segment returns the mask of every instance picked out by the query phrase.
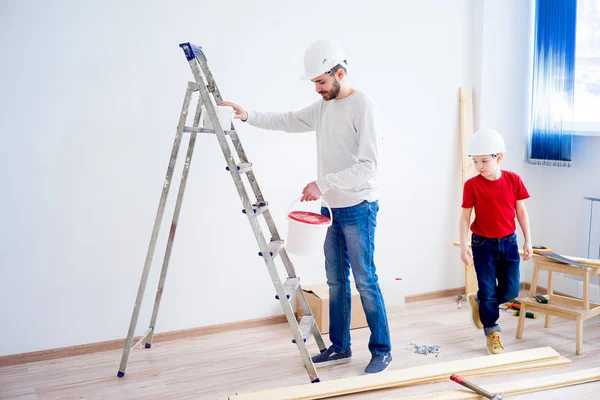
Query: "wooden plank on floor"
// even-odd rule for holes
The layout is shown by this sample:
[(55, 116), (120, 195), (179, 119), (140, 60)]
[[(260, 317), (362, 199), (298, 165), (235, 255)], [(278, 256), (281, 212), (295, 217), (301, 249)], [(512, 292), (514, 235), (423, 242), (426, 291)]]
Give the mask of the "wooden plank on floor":
[(548, 360), (544, 360), (523, 364), (503, 366), (500, 372), (497, 367), (492, 368), (488, 369), (481, 369), (477, 371), (477, 373), (471, 376), (480, 376), (495, 375), (499, 373), (524, 372), (534, 371), (547, 368), (563, 366), (568, 366), (572, 364), (571, 360), (566, 357), (561, 356), (554, 359)]
[[(485, 386), (481, 385), (487, 391), (493, 393), (504, 393), (505, 396), (535, 392), (591, 382), (600, 380), (600, 368), (594, 368), (583, 370), (575, 371), (553, 375), (502, 383)], [(451, 391), (439, 392), (416, 396), (388, 398), (388, 400), (470, 400), (479, 399), (482, 397), (465, 389)], [(472, 382), (478, 385), (480, 385), (476, 382)]]
[[(571, 360), (561, 355), (560, 357), (521, 364), (513, 365), (507, 365), (500, 368), (495, 367), (484, 369), (480, 369), (475, 372), (463, 374), (465, 376), (488, 376), (500, 374), (505, 374), (515, 372), (527, 372), (554, 367), (564, 366), (568, 366), (572, 364)], [(260, 390), (248, 391), (238, 392), (238, 395), (243, 395), (260, 392)], [(430, 383), (436, 380), (424, 380), (422, 381), (416, 381), (412, 383), (414, 385), (424, 383)], [(219, 400), (227, 400), (237, 398), (234, 396), (230, 398), (216, 399)], [(438, 380), (443, 380), (444, 378)]]
[(367, 375), (322, 382), (318, 384), (310, 384), (263, 390), (250, 393), (240, 393), (230, 396), (230, 400), (299, 400), (318, 399), (385, 388), (402, 386), (448, 379), (451, 374), (456, 373), (465, 376), (476, 374), (481, 370), (490, 370), (496, 367), (501, 373), (502, 367), (521, 365), (526, 367), (528, 363), (557, 359), (561, 356), (551, 347), (544, 347), (535, 349), (519, 351), (492, 356), (487, 356), (453, 361), (388, 371), (384, 374)]

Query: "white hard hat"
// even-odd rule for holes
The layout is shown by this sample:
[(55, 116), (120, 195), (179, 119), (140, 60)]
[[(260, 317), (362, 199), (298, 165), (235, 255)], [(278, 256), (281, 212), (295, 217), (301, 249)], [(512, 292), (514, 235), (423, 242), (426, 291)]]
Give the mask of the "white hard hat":
[(468, 156), (481, 155), (493, 155), (506, 152), (505, 142), (501, 135), (496, 131), (492, 129), (479, 129), (473, 136), (468, 147)]
[(311, 80), (327, 72), (339, 64), (340, 64), (347, 69), (346, 59), (346, 55), (342, 48), (337, 44), (328, 40), (320, 40), (311, 44), (306, 51), (304, 57), (304, 65), (305, 73), (299, 78), (305, 80)]

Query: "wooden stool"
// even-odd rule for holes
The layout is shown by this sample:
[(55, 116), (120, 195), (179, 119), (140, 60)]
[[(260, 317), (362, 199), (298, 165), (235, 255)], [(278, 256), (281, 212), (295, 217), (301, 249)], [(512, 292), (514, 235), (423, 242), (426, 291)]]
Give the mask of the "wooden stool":
[[(516, 338), (521, 339), (523, 334), (526, 312), (530, 311), (545, 314), (545, 328), (551, 328), (551, 315), (576, 321), (576, 355), (582, 354), (583, 340), (583, 322), (600, 314), (600, 304), (590, 303), (590, 281), (592, 276), (600, 275), (600, 262), (595, 260), (571, 258), (589, 267), (583, 268), (564, 264), (551, 260), (546, 257), (534, 254), (534, 268), (529, 297), (521, 300), (521, 309), (519, 317)], [(583, 299), (578, 299), (553, 294), (553, 272), (555, 272), (583, 277)], [(535, 301), (540, 270), (548, 270), (548, 282), (546, 299), (548, 299), (547, 305)]]

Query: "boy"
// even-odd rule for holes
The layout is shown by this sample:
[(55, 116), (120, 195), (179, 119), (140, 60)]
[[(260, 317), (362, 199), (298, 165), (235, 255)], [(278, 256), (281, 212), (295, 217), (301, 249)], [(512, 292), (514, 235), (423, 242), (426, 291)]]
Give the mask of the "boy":
[[(516, 233), (515, 213), (524, 236), (523, 257), (525, 261), (532, 257), (532, 249), (528, 214), (524, 202), (530, 196), (520, 177), (515, 173), (499, 169), (505, 150), (504, 139), (493, 129), (483, 129), (476, 132), (472, 138), (468, 150), (478, 174), (464, 183), (462, 209), (460, 221), (461, 260), (466, 264), (474, 264), (478, 282), (478, 292), (467, 294), (472, 313), (471, 318), (476, 328), (484, 330), (487, 350), (491, 354), (500, 354), (504, 352), (504, 347), (501, 341), (500, 327), (497, 323), (499, 316), (499, 305), (518, 297), (520, 282), (519, 263), (520, 259)], [(475, 219), (471, 226), (472, 236), (470, 249), (467, 243), (468, 230), (473, 208), (475, 208)]]

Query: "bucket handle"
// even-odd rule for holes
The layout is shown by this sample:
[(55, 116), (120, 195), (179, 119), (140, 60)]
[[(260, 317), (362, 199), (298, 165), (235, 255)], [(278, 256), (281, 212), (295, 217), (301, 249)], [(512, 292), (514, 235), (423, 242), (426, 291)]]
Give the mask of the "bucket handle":
[[(333, 221), (333, 213), (331, 209), (325, 200), (324, 200), (322, 196), (320, 199), (329, 211), (330, 217), (330, 222), (326, 225), (329, 227), (332, 225)], [(292, 202), (288, 209), (287, 215), (289, 215), (291, 211), (293, 205), (299, 201), (302, 197), (302, 196)]]

